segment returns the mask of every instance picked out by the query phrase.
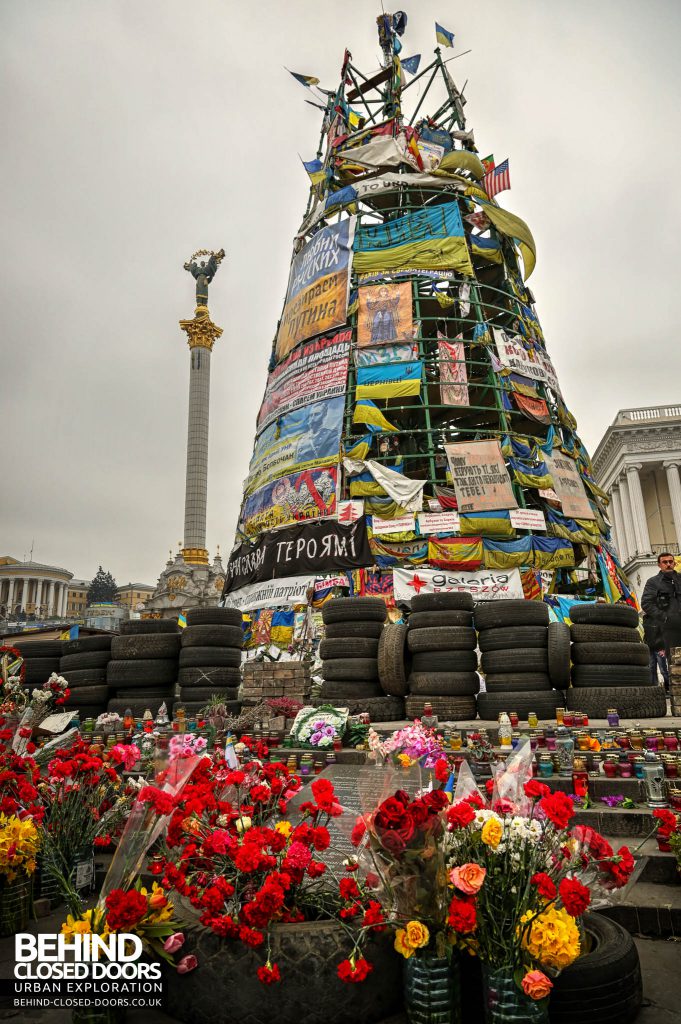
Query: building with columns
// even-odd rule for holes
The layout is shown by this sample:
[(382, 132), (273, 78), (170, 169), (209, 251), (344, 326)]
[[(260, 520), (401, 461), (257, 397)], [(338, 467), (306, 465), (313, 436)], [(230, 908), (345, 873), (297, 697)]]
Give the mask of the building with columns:
[(681, 405), (627, 409), (619, 411), (596, 449), (592, 460), (596, 480), (610, 497), (611, 522), (614, 528), (615, 542), (621, 562), (637, 595), (641, 597), (646, 581), (658, 572), (657, 555), (666, 549), (677, 555), (681, 552)]
[(65, 617), (67, 612), (69, 582), (73, 579), (73, 573), (58, 567), (45, 565), (31, 561), (20, 561), (10, 556), (1, 556), (0, 561), (0, 618), (14, 618), (20, 613), (38, 618)]

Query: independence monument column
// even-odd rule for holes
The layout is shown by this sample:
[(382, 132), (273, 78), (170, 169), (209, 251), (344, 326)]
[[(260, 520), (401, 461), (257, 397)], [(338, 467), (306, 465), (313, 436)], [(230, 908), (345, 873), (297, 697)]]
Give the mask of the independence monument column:
[(184, 546), (181, 552), (184, 562), (190, 565), (207, 565), (206, 532), (210, 374), (211, 353), (215, 342), (224, 332), (211, 321), (208, 309), (208, 288), (225, 254), (223, 249), (216, 253), (199, 249), (183, 267), (196, 279), (196, 306), (194, 319), (180, 321), (180, 326), (187, 335), (190, 352), (190, 378), (184, 532)]

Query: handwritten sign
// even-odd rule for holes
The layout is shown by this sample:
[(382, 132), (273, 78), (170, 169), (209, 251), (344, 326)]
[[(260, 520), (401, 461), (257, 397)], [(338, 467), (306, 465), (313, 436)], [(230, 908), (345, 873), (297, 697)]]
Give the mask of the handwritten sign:
[(563, 513), (567, 516), (578, 519), (595, 519), (595, 514), (589, 503), (585, 489), (575, 461), (564, 454), (554, 451), (551, 455), (546, 457), (546, 462), (553, 480), (553, 487), (561, 503)]
[(498, 440), (479, 441), (448, 444), (444, 446), (452, 475), (459, 513), (463, 514), (478, 511), (487, 511), (516, 508), (517, 504)]

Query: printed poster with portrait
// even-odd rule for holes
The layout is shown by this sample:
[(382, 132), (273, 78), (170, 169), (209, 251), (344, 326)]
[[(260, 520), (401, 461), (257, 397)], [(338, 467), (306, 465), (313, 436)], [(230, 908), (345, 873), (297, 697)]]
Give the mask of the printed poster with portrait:
[(393, 345), (400, 342), (413, 342), (412, 288), (410, 282), (380, 284), (369, 287), (360, 287), (357, 329), (358, 348), (380, 345)]

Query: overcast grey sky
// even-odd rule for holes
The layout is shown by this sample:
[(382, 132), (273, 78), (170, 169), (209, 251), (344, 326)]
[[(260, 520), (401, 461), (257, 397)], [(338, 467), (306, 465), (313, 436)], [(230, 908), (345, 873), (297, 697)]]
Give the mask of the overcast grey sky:
[[(189, 353), (176, 321), (193, 314), (194, 282), (181, 266), (196, 248), (226, 249), (227, 257), (210, 289), (210, 313), (225, 330), (212, 355), (208, 544), (230, 550), (274, 330), (283, 300), (293, 236), (301, 220), (309, 187), (299, 159), (315, 156), (320, 116), (282, 65), (335, 85), (346, 44), (360, 68), (376, 70), (379, 59), (375, 22), (381, 0), (261, 0), (257, 5), (234, 0), (0, 0), (1, 210), (3, 233), (0, 299), (3, 339), (0, 378), (4, 470), (0, 501), (0, 553), (22, 558), (35, 540), (34, 557), (88, 578), (102, 562), (119, 580), (155, 582), (169, 551), (182, 539)], [(679, 294), (681, 5), (672, 0), (488, 0), (483, 4), (414, 0), (403, 5), (409, 16), (403, 55), (433, 51), (435, 18), (456, 35), (456, 53), (473, 50), (449, 66), (460, 88), (468, 80), (466, 114), (482, 156), (509, 157), (512, 188), (499, 202), (528, 221), (538, 244), (538, 266), (530, 282), (563, 391), (590, 451), (621, 407), (679, 401), (681, 356), (672, 302)]]

